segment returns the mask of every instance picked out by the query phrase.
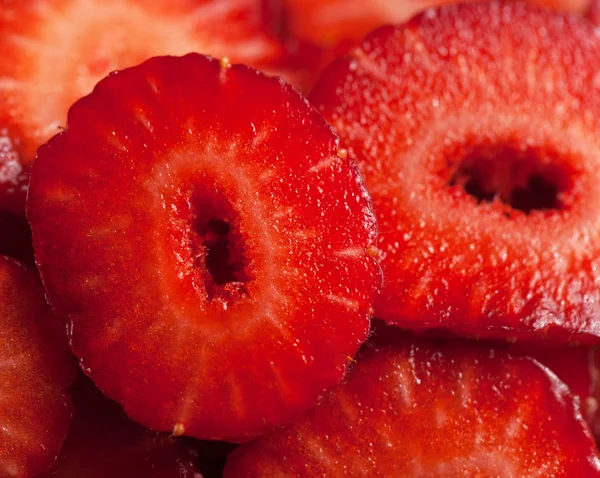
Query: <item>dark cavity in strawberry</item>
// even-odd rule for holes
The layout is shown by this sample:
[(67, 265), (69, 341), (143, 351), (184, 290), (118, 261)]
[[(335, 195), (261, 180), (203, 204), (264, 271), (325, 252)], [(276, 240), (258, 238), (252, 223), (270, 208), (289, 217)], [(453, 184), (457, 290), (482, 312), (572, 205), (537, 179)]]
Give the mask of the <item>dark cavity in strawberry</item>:
[[(487, 144), (478, 146), (467, 152), (451, 167), (453, 171), (448, 184), (451, 188), (460, 187), (479, 203), (498, 201), (507, 206), (506, 215), (510, 215), (510, 209), (527, 213), (538, 210), (560, 210), (566, 207), (562, 198), (569, 193), (573, 185), (572, 177), (573, 173), (567, 166), (556, 162), (556, 155), (545, 151), (520, 148), (516, 145), (506, 144)], [(453, 151), (448, 154), (449, 159), (454, 160), (459, 153)]]
[(203, 267), (198, 267), (196, 271), (205, 271), (202, 277), (209, 301), (220, 300), (225, 308), (248, 293), (245, 285), (251, 278), (248, 268), (248, 264), (243, 237), (239, 230), (237, 213), (223, 194), (211, 188), (197, 188), (197, 192), (192, 197), (192, 217), (193, 225), (192, 230), (193, 236), (191, 240), (192, 247), (191, 251), (198, 261), (204, 261)]
[(203, 438), (243, 442), (292, 421), (312, 406), (323, 393), (342, 378), (351, 359), (367, 336), (373, 300), (381, 281), (381, 270), (369, 251), (377, 235), (373, 210), (356, 165), (339, 150), (337, 136), (313, 107), (287, 83), (246, 67), (193, 54), (183, 57), (159, 57), (108, 77), (69, 110), (69, 128), (40, 148), (32, 173), (27, 206), (37, 260), (51, 304), (72, 321), (71, 346), (86, 372), (106, 395), (118, 401), (132, 418), (152, 429)]
[(600, 342), (600, 248), (596, 239), (600, 233), (600, 147), (600, 97), (597, 93), (600, 64), (600, 38), (586, 19), (543, 10), (517, 2), (487, 2), (431, 8), (402, 25), (382, 27), (368, 36), (360, 46), (325, 69), (310, 96), (312, 101), (337, 132), (362, 171), (374, 205), (380, 232), (377, 247), (385, 278), (384, 289), (375, 302), (375, 316), (391, 324), (413, 329), (445, 329), (455, 334), (563, 343), (575, 341), (588, 344)]

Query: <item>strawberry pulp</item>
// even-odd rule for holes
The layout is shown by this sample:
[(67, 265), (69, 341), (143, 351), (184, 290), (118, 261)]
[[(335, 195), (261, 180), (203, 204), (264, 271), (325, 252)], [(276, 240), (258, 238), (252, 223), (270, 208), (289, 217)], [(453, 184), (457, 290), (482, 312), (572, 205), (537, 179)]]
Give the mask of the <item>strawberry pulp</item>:
[(417, 329), (443, 328), (458, 334), (517, 339), (597, 343), (599, 335), (598, 248), (593, 239), (600, 229), (598, 184), (600, 177), (598, 144), (589, 140), (600, 132), (598, 95), (591, 95), (600, 61), (600, 43), (590, 24), (582, 19), (518, 3), (494, 3), (458, 5), (429, 10), (402, 26), (381, 28), (368, 36), (359, 48), (324, 71), (310, 98), (332, 124), (363, 171), (380, 224), (379, 255), (387, 282), (375, 306), (375, 315), (391, 324)]
[[(256, 66), (277, 60), (282, 52), (279, 42), (267, 29), (267, 19), (262, 3), (249, 0), (193, 0), (181, 2), (154, 0), (139, 2), (128, 0), (19, 0), (12, 2), (3, 2), (0, 12), (0, 44), (3, 54), (0, 58), (0, 208), (23, 216), (29, 171), (38, 147), (66, 126), (67, 110), (74, 101), (90, 92), (95, 84), (110, 72), (134, 65), (156, 55), (180, 55), (193, 52), (229, 57), (233, 60)], [(13, 143), (14, 158), (9, 164), (2, 161), (3, 142), (7, 137)], [(11, 173), (10, 181), (3, 180), (7, 173)]]
[(150, 428), (207, 439), (244, 441), (291, 421), (309, 408), (325, 390), (341, 379), (351, 358), (367, 335), (372, 302), (381, 280), (379, 266), (369, 253), (377, 232), (369, 198), (356, 167), (338, 147), (337, 137), (320, 116), (290, 85), (242, 66), (197, 55), (181, 57), (159, 57), (109, 77), (69, 110), (69, 129), (42, 147), (32, 171), (28, 208), (37, 261), (52, 305), (71, 320), (71, 347), (87, 373), (103, 392), (120, 403), (131, 417)]
[(15, 260), (0, 255), (0, 477), (19, 477), (36, 476), (46, 471), (54, 462), (67, 432), (71, 418), (72, 409), (68, 389), (75, 375), (75, 365), (71, 360), (62, 322), (53, 315), (45, 300), (42, 286), (37, 275)]
[(350, 476), (355, 477), (521, 476), (590, 477), (600, 475), (600, 458), (591, 434), (566, 386), (532, 359), (514, 356), (487, 344), (462, 341), (425, 340), (384, 328), (376, 328), (370, 345), (364, 347), (345, 381), (311, 411), (291, 426), (239, 447), (229, 456), (224, 473), (225, 478)]

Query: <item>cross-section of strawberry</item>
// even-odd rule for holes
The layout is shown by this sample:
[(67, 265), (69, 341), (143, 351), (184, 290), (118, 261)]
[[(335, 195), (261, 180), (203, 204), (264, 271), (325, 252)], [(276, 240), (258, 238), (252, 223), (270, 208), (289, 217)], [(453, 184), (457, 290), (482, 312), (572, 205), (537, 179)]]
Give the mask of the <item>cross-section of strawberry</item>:
[(489, 3), (450, 6), (428, 11), (402, 26), (383, 28), (373, 33), (348, 57), (332, 64), (323, 74), (310, 98), (335, 128), (364, 173), (381, 229), (378, 246), (385, 277), (384, 290), (375, 305), (375, 315), (389, 323), (416, 329), (445, 328), (459, 334), (595, 343), (600, 340), (600, 248), (596, 239), (600, 231), (600, 112), (598, 72), (600, 68), (600, 37), (585, 19), (527, 7), (524, 3)]
[(596, 477), (600, 475), (600, 458), (594, 442), (566, 386), (555, 376), (532, 359), (512, 356), (504, 351), (475, 343), (415, 340), (410, 338), (397, 339), (389, 345), (380, 344), (363, 352), (345, 382), (315, 408), (292, 426), (240, 447), (230, 455), (224, 471), (225, 478), (292, 477), (489, 477), (493, 476), (512, 477), (550, 476), (555, 477)]
[(121, 478), (198, 478), (195, 454), (177, 439), (153, 432), (127, 418), (122, 409), (114, 402), (102, 395), (87, 378), (81, 376), (71, 389), (75, 410), (74, 419), (55, 466), (41, 478)]
[(70, 109), (68, 130), (41, 147), (32, 174), (28, 206), (38, 264), (52, 305), (71, 319), (72, 347), (86, 372), (107, 395), (121, 403), (129, 415), (148, 427), (203, 438), (243, 441), (297, 418), (329, 387), (341, 379), (349, 361), (367, 335), (372, 299), (381, 282), (379, 267), (368, 251), (377, 236), (374, 216), (357, 168), (338, 147), (338, 139), (320, 115), (289, 85), (245, 67), (194, 54), (179, 58), (162, 56), (109, 77)]
[[(74, 101), (90, 92), (98, 81), (112, 71), (135, 65), (155, 55), (181, 55), (192, 52), (230, 57), (232, 61), (255, 65), (276, 59), (281, 53), (281, 45), (267, 29), (261, 2), (253, 0), (146, 0), (142, 2), (131, 0), (17, 0), (0, 3), (0, 141), (0, 209), (23, 214), (29, 169), (38, 147), (65, 126), (67, 110)], [(10, 147), (11, 156), (2, 152)]]
[(45, 300), (43, 290), (38, 277), (19, 263), (0, 255), (0, 478), (19, 478), (35, 476), (47, 470), (55, 460), (68, 429), (71, 417), (71, 406), (67, 390), (74, 376), (75, 366), (68, 352), (65, 329), (62, 324), (51, 312)]

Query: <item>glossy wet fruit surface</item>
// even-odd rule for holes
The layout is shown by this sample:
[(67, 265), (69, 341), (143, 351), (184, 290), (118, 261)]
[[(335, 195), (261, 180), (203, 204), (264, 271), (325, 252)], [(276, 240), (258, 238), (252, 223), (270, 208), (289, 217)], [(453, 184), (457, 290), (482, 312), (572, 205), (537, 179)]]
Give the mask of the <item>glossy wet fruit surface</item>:
[(0, 57), (0, 209), (23, 215), (29, 170), (34, 159), (37, 148), (65, 127), (68, 108), (74, 101), (91, 92), (97, 82), (112, 71), (133, 66), (155, 55), (181, 55), (193, 52), (229, 57), (233, 60), (256, 66), (278, 57), (281, 46), (262, 23), (263, 3), (252, 0), (187, 0), (183, 1), (149, 0), (142, 2), (127, 0), (16, 0), (0, 2), (0, 48), (3, 53)]
[(600, 459), (593, 440), (566, 386), (529, 358), (517, 357), (477, 343), (429, 341), (379, 329), (375, 334), (396, 335), (394, 340), (363, 350), (345, 382), (312, 411), (290, 427), (240, 447), (230, 457), (224, 473), (225, 478), (280, 477), (420, 477), (465, 476), (473, 477), (550, 476), (558, 477), (597, 476), (600, 472)]
[(75, 375), (75, 365), (68, 354), (64, 327), (60, 320), (52, 314), (44, 298), (44, 294), (37, 275), (15, 260), (0, 255), (0, 477), (9, 477), (35, 476), (47, 470), (54, 462), (68, 430), (72, 409), (67, 390)]
[(514, 339), (597, 342), (600, 338), (597, 235), (600, 231), (598, 184), (600, 180), (600, 148), (594, 138), (600, 134), (597, 70), (600, 65), (600, 39), (585, 19), (534, 9), (520, 3), (487, 3), (446, 7), (425, 12), (404, 25), (376, 30), (348, 57), (329, 65), (311, 95), (311, 100), (339, 134), (351, 157), (358, 162), (373, 200), (380, 231), (378, 247), (385, 278), (384, 290), (375, 305), (375, 315), (391, 324), (418, 329), (439, 327), (459, 334)]
[(318, 114), (290, 86), (248, 68), (193, 55), (157, 58), (108, 78), (69, 111), (69, 129), (41, 148), (32, 173), (28, 208), (37, 260), (52, 305), (71, 320), (72, 349), (100, 389), (123, 405), (128, 414), (148, 427), (204, 438), (244, 441), (295, 419), (341, 377), (367, 333), (373, 296), (381, 282), (379, 267), (368, 251), (376, 236), (375, 220), (357, 169), (338, 148), (337, 138)]

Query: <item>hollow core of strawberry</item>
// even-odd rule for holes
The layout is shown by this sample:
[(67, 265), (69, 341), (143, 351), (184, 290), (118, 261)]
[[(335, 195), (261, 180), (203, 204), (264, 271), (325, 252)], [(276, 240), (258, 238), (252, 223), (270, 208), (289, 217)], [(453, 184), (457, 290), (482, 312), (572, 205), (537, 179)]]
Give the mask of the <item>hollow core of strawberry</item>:
[(450, 187), (459, 186), (479, 203), (484, 202), (500, 201), (510, 209), (521, 211), (527, 214), (537, 210), (563, 210), (566, 206), (566, 199), (573, 186), (573, 173), (567, 165), (560, 160), (560, 155), (553, 151), (537, 148), (524, 148), (509, 143), (505, 144), (481, 144), (461, 154), (462, 159), (452, 166), (453, 173), (448, 183)]
[(230, 305), (238, 299), (247, 295), (246, 285), (251, 279), (244, 238), (239, 228), (239, 217), (232, 204), (222, 194), (212, 190), (199, 189), (195, 192), (191, 199), (192, 220), (191, 241), (193, 252), (192, 256), (196, 258), (196, 267), (204, 272), (202, 277), (209, 301), (217, 300), (221, 301), (226, 305)]

